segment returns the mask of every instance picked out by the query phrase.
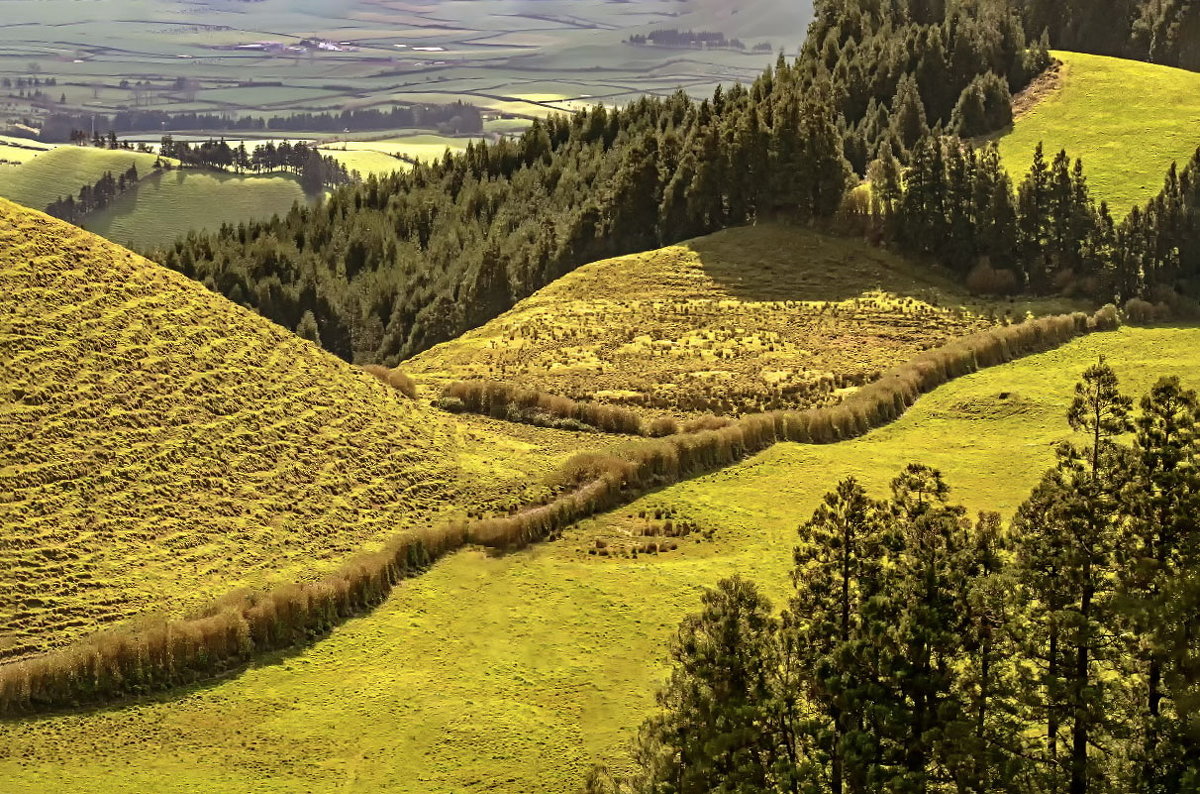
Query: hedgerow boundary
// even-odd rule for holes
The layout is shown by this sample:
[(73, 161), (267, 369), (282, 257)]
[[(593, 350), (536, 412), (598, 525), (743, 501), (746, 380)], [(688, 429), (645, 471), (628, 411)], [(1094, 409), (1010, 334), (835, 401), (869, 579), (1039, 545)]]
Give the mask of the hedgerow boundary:
[(968, 335), (896, 367), (833, 407), (747, 416), (721, 429), (635, 442), (610, 454), (581, 453), (565, 463), (556, 480), (564, 495), (504, 517), (451, 523), (401, 534), (375, 552), (361, 554), (319, 581), (287, 585), (265, 592), (236, 593), (220, 600), (195, 617), (161, 622), (153, 627), (100, 633), (63, 649), (0, 667), (0, 716), (10, 717), (119, 701), (201, 681), (235, 670), (257, 656), (301, 645), (323, 636), (336, 625), (381, 603), (400, 582), (421, 572), (442, 556), (472, 544), (499, 549), (512, 549), (552, 537), (579, 520), (629, 501), (645, 491), (724, 467), (782, 441), (823, 444), (855, 438), (900, 417), (922, 394), (963, 375), (1056, 347), (1090, 332), (1113, 330), (1119, 325), (1116, 309), (1109, 305), (1090, 317), (1082, 313), (1043, 318)]

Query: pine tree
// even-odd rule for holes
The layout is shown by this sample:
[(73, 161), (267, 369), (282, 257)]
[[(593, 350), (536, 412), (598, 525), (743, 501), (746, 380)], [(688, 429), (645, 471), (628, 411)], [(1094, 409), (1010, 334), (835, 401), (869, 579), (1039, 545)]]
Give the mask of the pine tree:
[(784, 642), (798, 662), (804, 697), (818, 709), (822, 717), (811, 725), (812, 747), (822, 764), (821, 781), (835, 794), (865, 791), (874, 755), (873, 740), (863, 718), (871, 702), (870, 679), (863, 653), (866, 640), (862, 612), (865, 602), (879, 594), (882, 560), (881, 509), (854, 479), (846, 479), (823, 500), (810, 521), (800, 528), (801, 543), (794, 551), (795, 566), (792, 577), (796, 591), (784, 616)]

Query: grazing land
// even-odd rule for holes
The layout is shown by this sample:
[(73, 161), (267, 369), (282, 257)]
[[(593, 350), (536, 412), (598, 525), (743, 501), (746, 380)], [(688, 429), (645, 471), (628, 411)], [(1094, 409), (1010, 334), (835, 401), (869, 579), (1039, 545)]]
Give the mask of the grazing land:
[(1054, 53), (1063, 63), (1057, 86), (1017, 119), (1011, 132), (1000, 139), (1000, 150), (1009, 169), (1018, 177), (1028, 170), (1036, 144), (1043, 143), (1049, 159), (1064, 148), (1072, 158), (1082, 158), (1094, 197), (1107, 202), (1115, 217), (1124, 217), (1134, 205), (1141, 205), (1161, 191), (1165, 174), (1173, 161), (1183, 166), (1200, 146), (1200, 73), (1123, 59), (1068, 52)]
[[(264, 0), (252, 3), (180, 3), (169, 0), (136, 0), (120, 3), (80, 3), (73, 0), (0, 0), (0, 77), (54, 79), (34, 101), (14, 87), (0, 92), (0, 122), (52, 109), (109, 113), (132, 106), (169, 111), (276, 114), (385, 106), (395, 103), (465, 101), (503, 115), (537, 116), (584, 102), (621, 103), (641, 95), (669, 93), (679, 87), (702, 94), (735, 77), (753, 77), (781, 48), (794, 53), (812, 16), (810, 4), (760, 0), (734, 7), (697, 0), (655, 0), (634, 5), (613, 0), (583, 4), (566, 0), (436, 3), (398, 3), (391, 0)], [(665, 27), (716, 30), (744, 41), (745, 49), (694, 50), (625, 44), (631, 35)]]
[(223, 225), (268, 218), (288, 212), (295, 203), (308, 201), (297, 179), (291, 175), (257, 176), (184, 170), (175, 170), (151, 175), (142, 179), (134, 189), (119, 196), (107, 207), (90, 215), (83, 225), (90, 231), (138, 250), (167, 246), (191, 230), (215, 231)]
[(532, 440), (524, 427), (507, 436), (485, 419), (456, 423), (185, 278), (78, 229), (0, 200), (0, 291), (7, 331), (2, 338), (4, 422), (0, 426), (0, 526), (0, 659), (22, 658), (120, 621), (188, 612), (232, 590), (310, 578), (399, 531), (472, 506), (534, 499), (539, 475), (579, 448), (577, 438), (563, 432)]
[(23, 164), (14, 168), (0, 167), (0, 197), (40, 211), (55, 201), (68, 195), (76, 195), (82, 186), (95, 184), (107, 171), (117, 175), (135, 165), (142, 176), (152, 174), (156, 155), (128, 151), (68, 146), (61, 146), (31, 158)]
[[(1176, 374), (1194, 388), (1200, 331), (1169, 328), (1097, 334), (1048, 353), (965, 377), (923, 398), (901, 421), (858, 440), (825, 447), (783, 444), (721, 473), (675, 486), (568, 533), (563, 540), (497, 559), (470, 552), (452, 556), (403, 588), (375, 613), (338, 628), (326, 642), (209, 687), (123, 709), (54, 717), (0, 727), (10, 758), (0, 761), (0, 772), (15, 792), (33, 791), (53, 780), (65, 791), (88, 791), (119, 772), (135, 786), (162, 791), (255, 789), (283, 792), (328, 788), (414, 792), (461, 792), (486, 779), (491, 791), (573, 791), (593, 760), (620, 761), (663, 673), (665, 643), (683, 614), (694, 610), (699, 589), (740, 571), (784, 593), (796, 529), (839, 477), (853, 473), (879, 494), (900, 466), (917, 457), (939, 467), (969, 510), (1000, 508), (1008, 516), (1051, 462), (1074, 381), (1101, 354), (1121, 373), (1127, 393), (1143, 392), (1160, 374)], [(714, 530), (712, 542), (686, 541), (673, 553), (614, 559), (585, 554), (597, 537), (609, 537), (643, 511), (666, 508)]]
[(972, 300), (930, 270), (865, 244), (780, 224), (730, 229), (680, 245), (586, 265), (535, 294), (492, 322), (414, 358), (404, 368), (434, 386), (467, 379), (492, 380), (581, 400), (625, 405), (649, 413), (690, 417), (707, 414), (738, 415), (766, 410), (809, 407), (836, 401), (843, 390), (876, 378), (879, 372), (924, 350), (1008, 317), (1051, 310), (1051, 304), (989, 304)]

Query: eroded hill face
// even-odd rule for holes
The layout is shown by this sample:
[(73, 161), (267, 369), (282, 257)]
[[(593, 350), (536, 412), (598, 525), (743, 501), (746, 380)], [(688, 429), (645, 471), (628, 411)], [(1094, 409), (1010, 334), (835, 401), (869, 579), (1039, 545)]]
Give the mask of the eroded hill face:
[(732, 229), (684, 244), (588, 265), (557, 281), (483, 327), (417, 356), (403, 368), (433, 383), (483, 378), (570, 397), (632, 406), (649, 413), (736, 415), (779, 408), (802, 408), (837, 400), (838, 390), (860, 384), (922, 350), (990, 324), (987, 317), (961, 308), (944, 284), (895, 256), (856, 241), (827, 237), (805, 229), (771, 225)]
[(453, 503), (461, 485), (456, 432), (443, 418), (298, 338), (196, 284), (90, 234), (0, 200), (0, 600), (0, 662), (28, 655), (116, 621), (150, 613), (178, 614), (238, 587), (309, 577), (397, 529), (426, 521)]

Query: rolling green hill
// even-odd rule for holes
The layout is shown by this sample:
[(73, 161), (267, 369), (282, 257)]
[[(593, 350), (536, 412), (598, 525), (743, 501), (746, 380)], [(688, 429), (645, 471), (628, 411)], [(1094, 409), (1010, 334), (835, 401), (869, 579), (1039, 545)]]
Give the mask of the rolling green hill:
[(1056, 52), (1063, 65), (1057, 86), (1015, 122), (1012, 132), (999, 139), (1005, 163), (1018, 179), (1029, 167), (1035, 146), (1042, 141), (1050, 158), (1061, 149), (1083, 160), (1094, 197), (1107, 201), (1115, 216), (1124, 216), (1132, 206), (1142, 204), (1159, 192), (1172, 160), (1183, 166), (1200, 145), (1200, 73), (1128, 60), (1067, 52)]
[(236, 588), (308, 577), (406, 526), (419, 525), (454, 505), (463, 487), (455, 427), (374, 379), (197, 284), (78, 229), (0, 200), (0, 303), (3, 307), (0, 469), (0, 660), (27, 656), (110, 624), (148, 614), (177, 615)]
[(40, 211), (59, 198), (77, 194), (82, 186), (95, 184), (107, 171), (116, 175), (125, 171), (132, 165), (136, 165), (140, 174), (144, 177), (152, 172), (156, 155), (135, 152), (70, 146), (61, 146), (35, 157), (15, 168), (0, 168), (0, 197)]
[(949, 280), (904, 258), (863, 243), (780, 223), (730, 229), (674, 246), (585, 265), (543, 289), (488, 324), (406, 361), (404, 369), (432, 385), (470, 379), (495, 380), (576, 399), (621, 404), (658, 415), (739, 414), (783, 407), (806, 407), (835, 398), (836, 389), (874, 377), (878, 372), (923, 350), (997, 321), (1003, 314), (1048, 313), (1067, 308), (1050, 302), (990, 304), (969, 298)]
[(276, 214), (286, 214), (295, 203), (307, 200), (298, 180), (291, 176), (241, 176), (222, 172), (171, 171), (152, 175), (141, 180), (136, 188), (121, 195), (106, 208), (91, 214), (84, 223), (86, 228), (108, 239), (142, 250), (168, 245), (191, 230), (217, 230), (223, 225), (269, 218)]
[[(569, 532), (563, 540), (496, 559), (472, 552), (453, 555), (401, 590), (373, 615), (352, 621), (316, 646), (206, 689), (125, 709), (54, 717), (0, 728), (12, 759), (0, 762), (0, 772), (17, 793), (60, 781), (64, 791), (88, 791), (119, 769), (132, 788), (168, 792), (189, 790), (294, 792), (338, 788), (351, 791), (460, 792), (486, 781), (490, 791), (574, 791), (592, 761), (620, 759), (664, 672), (665, 642), (684, 613), (694, 610), (701, 588), (739, 571), (782, 591), (787, 582), (794, 532), (830, 485), (853, 473), (878, 492), (902, 464), (917, 459), (939, 466), (967, 508), (1013, 510), (1053, 457), (1053, 444), (1066, 433), (1063, 415), (1079, 372), (1104, 354), (1133, 394), (1162, 374), (1178, 374), (1194, 388), (1200, 333), (1193, 329), (1125, 330), (1089, 337), (1054, 351), (967, 377), (926, 396), (903, 420), (856, 441), (828, 446), (780, 445), (728, 470), (668, 489)], [(711, 542), (686, 542), (675, 552), (629, 559), (596, 557), (585, 550), (648, 513), (665, 508), (713, 532)]]

